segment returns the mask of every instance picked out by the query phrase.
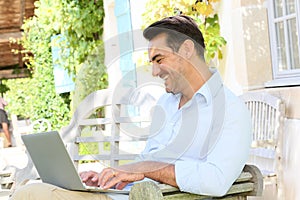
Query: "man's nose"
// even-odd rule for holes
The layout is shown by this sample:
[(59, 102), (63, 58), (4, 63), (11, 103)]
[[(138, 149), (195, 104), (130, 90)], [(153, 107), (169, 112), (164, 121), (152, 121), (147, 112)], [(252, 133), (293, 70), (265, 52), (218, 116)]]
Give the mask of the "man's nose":
[(153, 63), (152, 68), (152, 75), (154, 76), (158, 76), (160, 72), (160, 67), (158, 63)]

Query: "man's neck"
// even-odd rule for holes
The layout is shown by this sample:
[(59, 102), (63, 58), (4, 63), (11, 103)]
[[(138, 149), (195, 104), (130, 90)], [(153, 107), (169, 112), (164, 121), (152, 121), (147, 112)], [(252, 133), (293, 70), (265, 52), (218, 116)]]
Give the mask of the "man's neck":
[(201, 68), (203, 68), (203, 69), (195, 67), (194, 68), (187, 78), (188, 81), (187, 81), (185, 89), (182, 91), (182, 95), (179, 104), (178, 109), (179, 109), (189, 101), (194, 95), (209, 79), (212, 75), (212, 74), (207, 66)]
[(179, 109), (187, 103), (191, 98), (188, 98), (182, 95), (179, 102), (178, 109)]

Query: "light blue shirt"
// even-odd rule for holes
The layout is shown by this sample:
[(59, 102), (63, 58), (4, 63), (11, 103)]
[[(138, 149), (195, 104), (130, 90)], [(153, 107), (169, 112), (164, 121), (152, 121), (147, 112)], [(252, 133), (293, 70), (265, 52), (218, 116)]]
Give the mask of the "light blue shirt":
[(165, 94), (160, 98), (154, 111), (150, 137), (147, 141), (146, 147), (140, 156), (140, 160), (153, 160), (175, 164), (175, 171), (176, 181), (181, 191), (206, 195), (221, 196), (225, 194), (240, 174), (247, 160), (249, 152), (251, 140), (251, 122), (250, 115), (246, 107), (242, 101), (223, 85), (221, 78), (218, 72), (215, 69), (212, 76), (194, 95), (191, 100), (178, 110), (181, 94)]

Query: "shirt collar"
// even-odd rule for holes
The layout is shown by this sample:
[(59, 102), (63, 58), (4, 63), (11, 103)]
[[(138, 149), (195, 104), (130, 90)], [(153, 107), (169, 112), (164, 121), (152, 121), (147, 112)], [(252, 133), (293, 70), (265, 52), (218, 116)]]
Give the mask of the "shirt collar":
[[(217, 69), (215, 68), (211, 68), (209, 69), (212, 73), (212, 75), (205, 83), (194, 95), (192, 99), (200, 95), (202, 97), (203, 97), (207, 105), (211, 104), (213, 98), (215, 97), (219, 90), (223, 85), (222, 79)], [(180, 93), (173, 95), (176, 100), (176, 102), (179, 102), (181, 98), (182, 94)], [(184, 107), (189, 106), (190, 102), (188, 102)]]
[(217, 69), (215, 68), (210, 68), (211, 73), (212, 71), (212, 75), (209, 79), (194, 95), (195, 96), (199, 94), (205, 98), (206, 102), (209, 105), (211, 103), (213, 98), (215, 97), (219, 90), (223, 85), (222, 79)]

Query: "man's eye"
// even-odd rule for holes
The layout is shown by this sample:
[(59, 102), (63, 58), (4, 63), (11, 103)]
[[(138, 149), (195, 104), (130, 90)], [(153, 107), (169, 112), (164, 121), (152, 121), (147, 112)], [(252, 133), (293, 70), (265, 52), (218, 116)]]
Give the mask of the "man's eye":
[(159, 64), (161, 64), (161, 63), (163, 59), (164, 58), (160, 58), (155, 61)]

